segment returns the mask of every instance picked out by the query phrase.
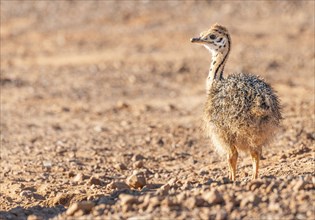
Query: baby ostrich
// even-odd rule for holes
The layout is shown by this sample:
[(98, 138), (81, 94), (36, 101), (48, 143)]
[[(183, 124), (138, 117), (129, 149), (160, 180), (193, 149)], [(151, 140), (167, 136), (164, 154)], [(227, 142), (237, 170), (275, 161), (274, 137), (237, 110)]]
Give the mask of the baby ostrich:
[(252, 179), (256, 179), (258, 176), (259, 162), (262, 146), (266, 145), (271, 139), (279, 124), (282, 117), (281, 116), (278, 98), (270, 86), (261, 79), (255, 76), (242, 73), (230, 75), (223, 79), (223, 72), (231, 47), (231, 40), (227, 29), (223, 26), (216, 24), (207, 31), (201, 33), (200, 37), (190, 39), (192, 43), (198, 43), (203, 45), (212, 53), (212, 60), (206, 85), (207, 89), (207, 99), (204, 109), (204, 119), (206, 131), (218, 151), (227, 155), (229, 170), (229, 178), (234, 182), (236, 177), (236, 167), (238, 155), (238, 151), (243, 151), (249, 153), (252, 159), (253, 172)]

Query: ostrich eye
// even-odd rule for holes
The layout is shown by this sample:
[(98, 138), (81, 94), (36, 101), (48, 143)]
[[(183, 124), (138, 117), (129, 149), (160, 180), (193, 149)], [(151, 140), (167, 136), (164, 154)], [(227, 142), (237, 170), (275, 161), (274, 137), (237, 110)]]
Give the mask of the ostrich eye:
[(212, 34), (208, 37), (213, 40), (217, 38), (216, 37), (214, 34)]

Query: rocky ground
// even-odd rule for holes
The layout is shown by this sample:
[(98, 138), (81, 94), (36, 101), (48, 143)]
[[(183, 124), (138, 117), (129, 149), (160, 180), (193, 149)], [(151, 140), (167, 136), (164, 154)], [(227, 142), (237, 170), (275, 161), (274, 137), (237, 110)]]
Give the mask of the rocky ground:
[[(241, 2), (197, 1), (143, 2), (127, 1), (122, 2), (108, 1), (1, 1), (1, 158), (0, 181), (0, 219), (140, 219), (315, 219), (314, 100), (314, 64), (315, 60), (314, 27), (314, 1)], [(225, 159), (218, 156), (200, 129), (202, 108), (205, 100), (205, 83), (210, 57), (204, 48), (190, 44), (189, 39), (216, 22), (222, 23), (229, 28), (233, 41), (231, 54), (225, 70), (226, 74), (240, 71), (262, 75), (277, 91), (282, 105), (284, 118), (281, 129), (271, 145), (264, 148), (259, 180), (251, 181), (250, 176), (252, 171), (250, 158), (242, 154), (238, 164), (237, 182), (232, 183), (227, 178), (227, 165)]]

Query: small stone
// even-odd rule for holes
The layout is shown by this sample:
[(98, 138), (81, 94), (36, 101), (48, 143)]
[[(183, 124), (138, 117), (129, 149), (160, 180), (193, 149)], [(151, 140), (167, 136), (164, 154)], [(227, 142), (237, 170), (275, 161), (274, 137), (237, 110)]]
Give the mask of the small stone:
[(249, 182), (247, 189), (253, 191), (258, 188), (260, 188), (263, 184), (264, 183), (260, 180), (251, 180), (253, 181)]
[(138, 168), (142, 168), (144, 166), (143, 161), (139, 160), (141, 161), (136, 161), (133, 165), (134, 170), (135, 169)]
[(68, 206), (70, 202), (74, 195), (72, 194), (62, 193), (58, 193), (53, 199), (51, 205), (61, 205)]
[(43, 166), (46, 168), (50, 169), (52, 166), (52, 162), (48, 160), (47, 161), (43, 161)]
[(151, 212), (155, 209), (154, 208), (158, 206), (159, 204), (160, 206), (160, 199), (157, 197), (154, 197), (150, 198), (150, 199), (148, 203), (148, 207), (146, 211), (150, 213)]
[(75, 177), (75, 173), (73, 171), (69, 171), (68, 173), (68, 177), (71, 178), (71, 177)]
[(95, 132), (99, 133), (103, 131), (103, 130), (102, 126), (98, 125), (97, 126), (93, 126), (95, 127), (93, 128)]
[(175, 178), (170, 179), (168, 182), (169, 185), (172, 186), (176, 186), (176, 182), (179, 180), (175, 177)]
[(167, 183), (162, 186), (161, 187), (162, 190), (167, 191), (171, 188), (169, 187), (171, 187), (169, 183)]
[(298, 191), (302, 189), (303, 189), (306, 184), (306, 183), (303, 179), (299, 179), (295, 184), (293, 187), (294, 192), (295, 191)]
[(107, 185), (107, 189), (111, 190), (115, 190), (118, 189), (116, 190), (130, 189), (129, 185), (128, 185), (124, 182), (111, 182), (111, 183)]
[(127, 170), (127, 166), (123, 163), (119, 163), (115, 165), (115, 168), (118, 170), (122, 170), (120, 171), (124, 170)]
[(187, 190), (192, 188), (192, 184), (188, 181), (186, 181), (181, 187), (182, 190)]
[(120, 110), (124, 109), (129, 108), (129, 104), (125, 102), (121, 101), (118, 101), (116, 105), (116, 107), (119, 111)]
[(156, 193), (159, 195), (165, 195), (163, 196), (167, 195), (171, 187), (168, 183), (167, 184), (163, 184), (165, 185), (161, 186), (160, 190), (159, 188)]
[(20, 196), (23, 197), (29, 198), (33, 197), (33, 192), (29, 190), (23, 190), (22, 192), (21, 190)]
[(139, 174), (134, 174), (130, 176), (127, 179), (127, 184), (131, 187), (138, 189), (139, 188), (143, 188), (146, 184), (146, 179), (143, 175)]
[(89, 185), (102, 185), (102, 184), (101, 180), (97, 178), (92, 176), (92, 178), (91, 176), (87, 183)]
[(208, 204), (202, 197), (198, 196), (196, 197), (191, 197), (187, 199), (184, 203), (187, 208), (192, 209), (196, 207), (200, 207), (207, 206)]
[(199, 175), (204, 176), (204, 175), (208, 175), (209, 173), (209, 171), (207, 167), (204, 167), (199, 170)]
[(221, 177), (217, 180), (222, 184), (225, 184), (232, 183), (232, 182), (229, 178), (225, 177)]
[(270, 202), (268, 206), (268, 210), (271, 211), (279, 211), (280, 209), (281, 208), (279, 203), (274, 202)]
[[(70, 206), (66, 212), (67, 215), (69, 216), (73, 216), (76, 212), (81, 211), (83, 211), (79, 214), (81, 215), (81, 213), (89, 213), (95, 205), (93, 202), (89, 201), (83, 201), (79, 203), (75, 203)], [(77, 214), (76, 216), (78, 216)]]
[(79, 173), (71, 180), (74, 182), (81, 182), (88, 177), (86, 177), (86, 176), (81, 173)]
[(73, 216), (78, 217), (82, 216), (86, 213), (84, 211), (80, 209), (81, 210), (76, 211)]
[(33, 215), (29, 215), (27, 218), (27, 220), (43, 220), (44, 218), (40, 216), (35, 215), (31, 214)]
[(261, 199), (256, 195), (251, 194), (247, 196), (243, 196), (245, 197), (241, 200), (240, 207), (241, 208), (245, 208), (249, 205), (247, 204), (251, 204), (255, 207), (260, 203)]
[(115, 200), (112, 198), (108, 196), (104, 196), (100, 198), (98, 198), (98, 204), (102, 204), (104, 205), (106, 204), (111, 205), (115, 204)]
[(145, 157), (139, 154), (137, 154), (132, 157), (132, 161), (139, 161), (145, 159)]
[(134, 196), (129, 195), (125, 194), (121, 194), (119, 197), (120, 201), (121, 199), (121, 204), (124, 205), (128, 205), (128, 204), (132, 205), (133, 204), (138, 203), (138, 199)]
[(221, 194), (215, 189), (216, 190), (213, 190), (204, 194), (203, 196), (204, 200), (211, 204), (221, 204), (225, 201), (224, 200)]

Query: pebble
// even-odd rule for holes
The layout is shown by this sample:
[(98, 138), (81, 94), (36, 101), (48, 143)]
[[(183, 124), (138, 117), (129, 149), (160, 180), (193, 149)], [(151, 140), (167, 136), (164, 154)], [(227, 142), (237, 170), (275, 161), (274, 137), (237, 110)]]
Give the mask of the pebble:
[(192, 209), (196, 207), (208, 206), (208, 202), (206, 201), (201, 197), (199, 196), (195, 196), (197, 197), (192, 197), (188, 198), (184, 203), (187, 208)]
[(20, 196), (23, 197), (29, 198), (33, 197), (33, 192), (29, 190), (24, 190), (20, 192)]
[(171, 187), (170, 184), (167, 183), (162, 186), (161, 187), (161, 188), (157, 190), (156, 194), (159, 195), (165, 195), (163, 196), (167, 195)]
[(43, 161), (43, 166), (46, 168), (51, 168), (52, 166), (52, 162), (48, 160), (49, 161)]
[(123, 163), (119, 163), (114, 166), (117, 170), (122, 170), (120, 171), (124, 170), (127, 170), (127, 166)]
[(78, 182), (76, 183), (81, 182), (88, 177), (86, 177), (86, 176), (81, 173), (79, 173), (71, 180), (74, 182)]
[(72, 194), (62, 193), (58, 193), (57, 196), (52, 199), (52, 203), (49, 205), (62, 205), (67, 206), (70, 202), (74, 195)]
[(73, 216), (76, 212), (80, 211), (82, 211), (78, 213), (80, 214), (75, 216), (80, 216), (86, 213), (90, 212), (95, 205), (93, 202), (89, 201), (83, 201), (81, 202), (72, 204), (65, 213), (69, 216)]
[(211, 191), (204, 194), (203, 197), (208, 203), (213, 204), (221, 204), (225, 201), (224, 200), (222, 196), (219, 192), (219, 191), (215, 189)]
[(133, 204), (138, 203), (138, 199), (134, 196), (126, 194), (122, 194), (120, 195), (119, 196), (120, 201), (121, 199), (121, 204), (124, 205)]
[(113, 190), (118, 189), (116, 190), (130, 189), (129, 185), (124, 182), (116, 181), (118, 182), (112, 182), (109, 184), (108, 184), (106, 188), (110, 190)]
[(248, 190), (254, 191), (255, 189), (260, 188), (263, 184), (264, 183), (260, 180), (254, 180), (250, 182), (249, 183), (247, 189)]
[(209, 173), (209, 171), (207, 167), (204, 167), (199, 170), (199, 175), (204, 176), (204, 175), (208, 175)]
[(27, 220), (44, 220), (44, 218), (40, 216), (35, 215), (31, 214), (33, 215), (29, 215), (27, 218)]
[(244, 197), (241, 201), (240, 204), (240, 208), (245, 208), (249, 205), (247, 204), (252, 204), (254, 207), (258, 205), (259, 204), (261, 200), (257, 195), (251, 194), (249, 195), (244, 195)]
[(87, 183), (89, 185), (102, 185), (102, 184), (101, 180), (97, 178), (92, 176), (92, 178), (91, 176)]
[(280, 207), (280, 204), (275, 202), (270, 202), (268, 206), (268, 210), (273, 211), (279, 211)]
[(142, 168), (144, 165), (142, 160), (138, 161), (136, 161), (133, 165), (133, 167), (134, 169), (138, 168)]
[(298, 191), (302, 189), (303, 189), (306, 184), (306, 182), (302, 179), (301, 179), (297, 180), (298, 181), (294, 184), (293, 188), (293, 191)]
[(143, 160), (146, 158), (140, 154), (137, 154), (132, 157), (132, 161), (138, 161)]
[(145, 179), (144, 175), (138, 174), (134, 174), (132, 175), (127, 178), (127, 183), (130, 187), (138, 189), (139, 188), (141, 188), (145, 186), (146, 184), (146, 177)]

